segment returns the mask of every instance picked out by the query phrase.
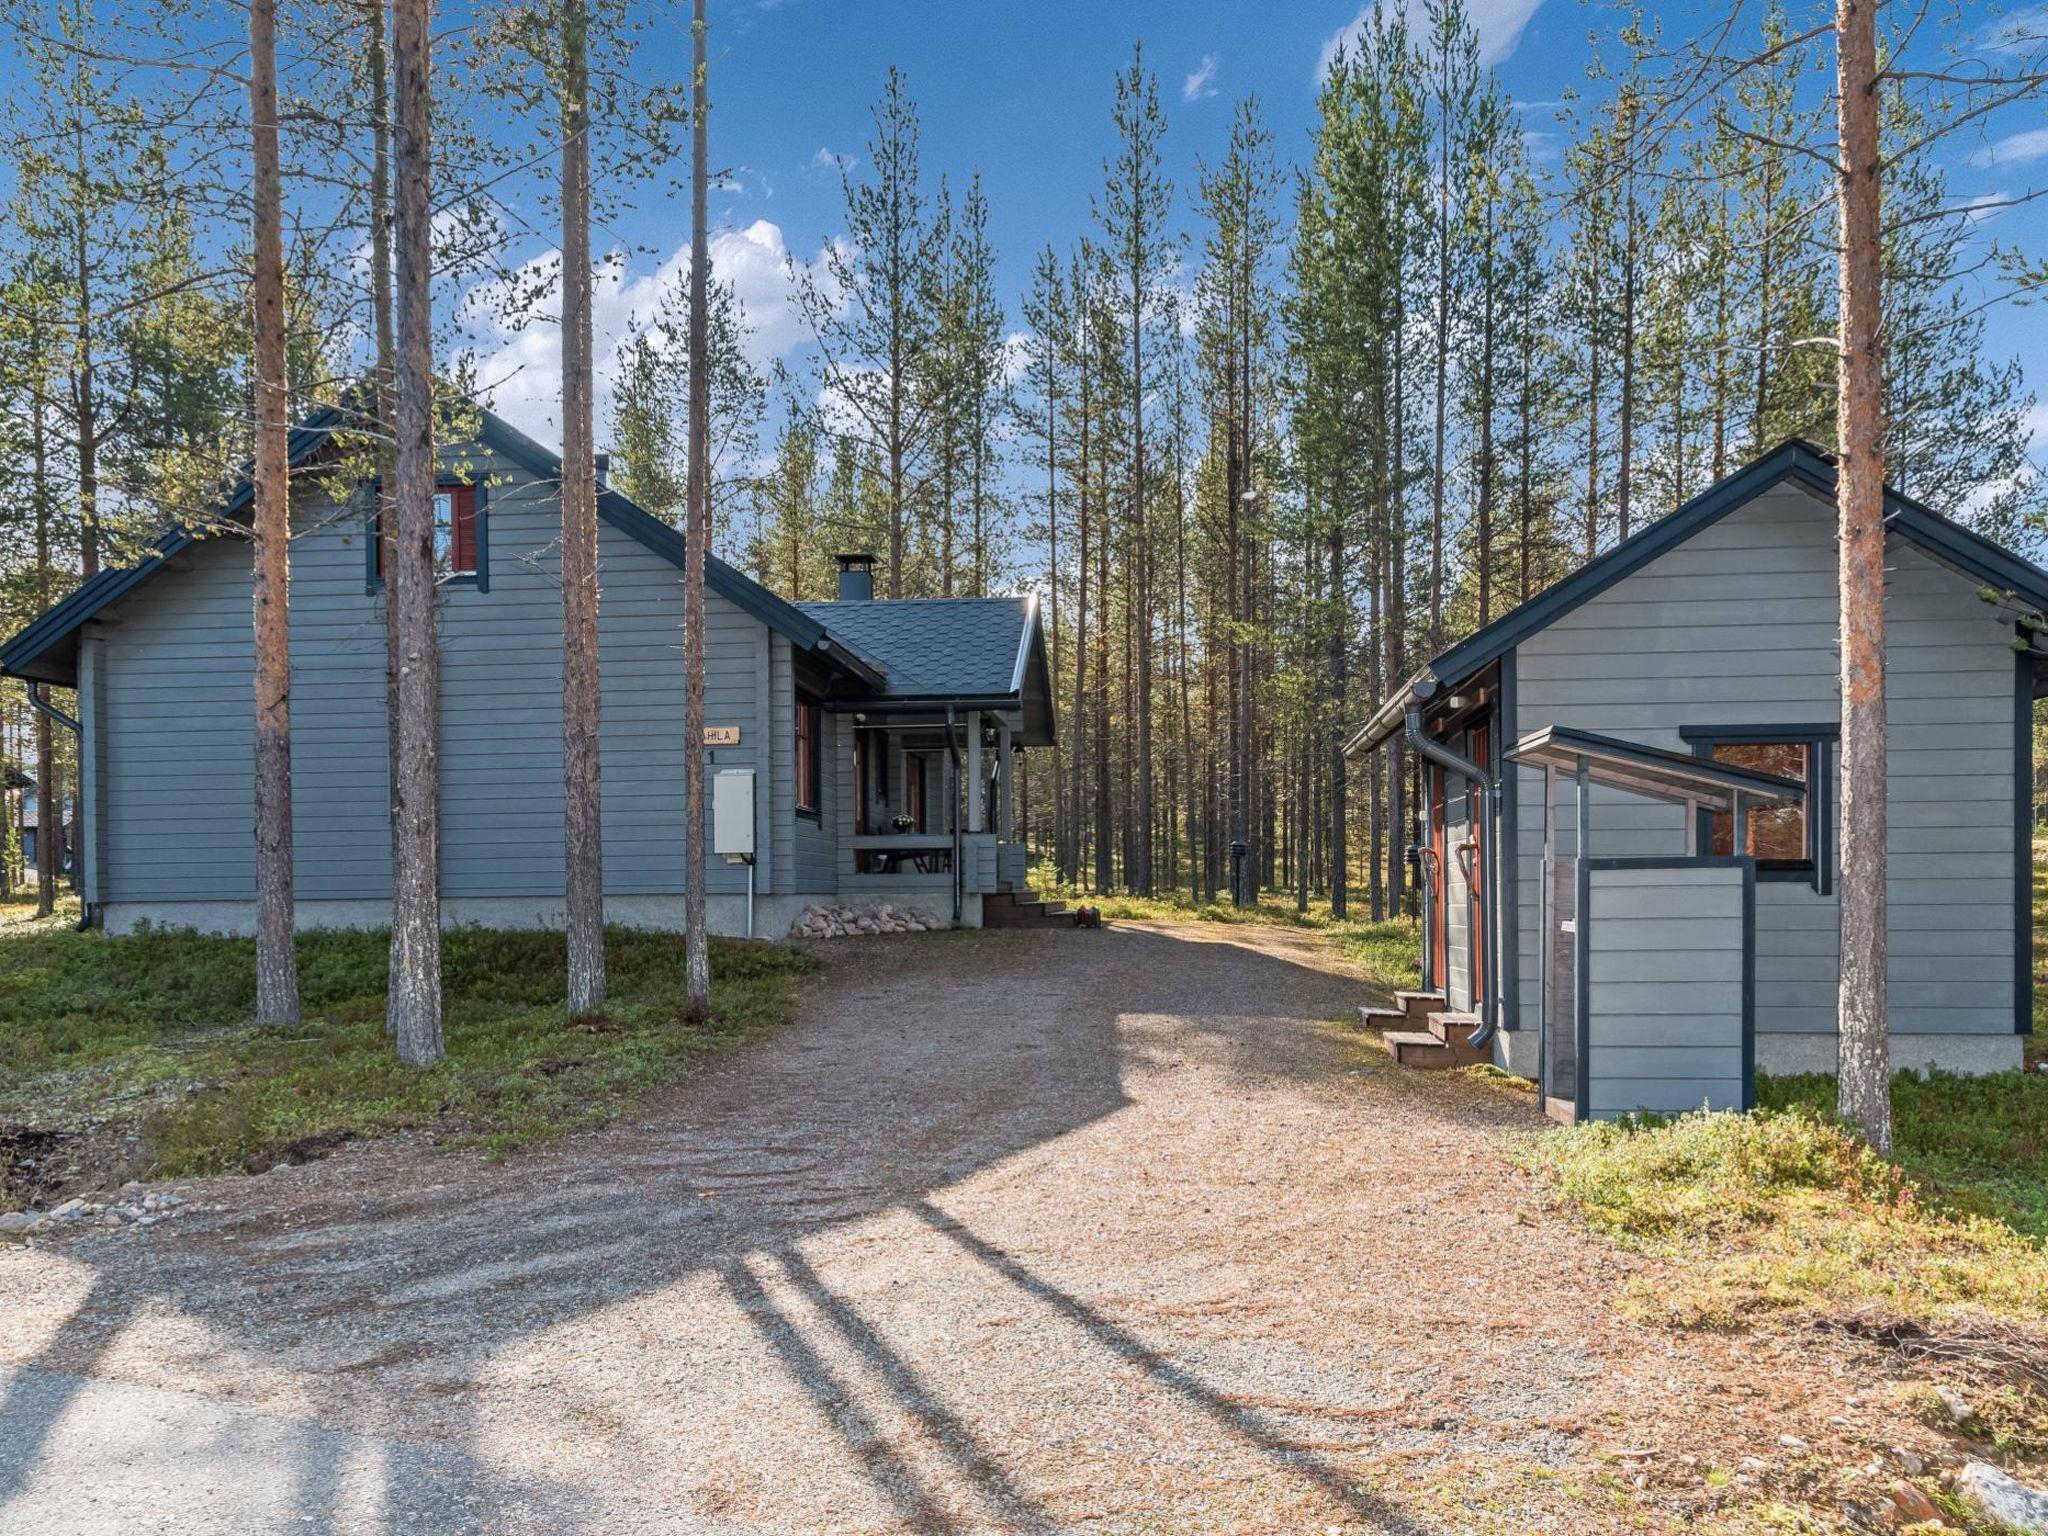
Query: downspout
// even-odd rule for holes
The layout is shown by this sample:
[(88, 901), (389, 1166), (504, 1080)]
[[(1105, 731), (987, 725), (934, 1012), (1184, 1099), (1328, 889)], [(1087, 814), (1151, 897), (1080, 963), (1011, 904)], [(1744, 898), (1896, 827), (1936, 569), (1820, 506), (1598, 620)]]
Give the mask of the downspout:
[[(1475, 828), (1484, 828), (1491, 790), (1484, 768), (1424, 734), (1420, 708), (1412, 705), (1405, 711), (1405, 740), (1419, 756), (1445, 770), (1460, 775), (1472, 785), (1473, 801), (1469, 813)], [(1472, 942), (1477, 955), (1479, 974), (1486, 978), (1489, 989), (1497, 985), (1495, 958), (1491, 953), (1491, 923), (1483, 920), (1475, 924)], [(1482, 1023), (1466, 1043), (1479, 1048), (1489, 1045), (1498, 1030), (1498, 1009), (1490, 1019), (1482, 1015)], [(1497, 891), (1491, 898), (1498, 902)], [(1448, 995), (1448, 977), (1444, 983)]]
[(962, 868), (963, 850), (961, 830), (961, 787), (962, 773), (961, 756), (955, 741), (955, 707), (949, 703), (946, 712), (947, 748), (952, 771), (951, 777), (953, 793), (950, 797), (949, 816), (952, 827), (952, 923), (956, 928), (960, 925), (962, 914)]
[[(85, 753), (81, 723), (52, 704), (47, 697), (47, 683), (31, 681), (25, 691), (32, 708), (72, 733), (76, 741), (80, 783), (76, 794), (78, 846), (74, 851), (80, 877), (81, 915), (73, 931), (84, 932), (90, 928), (92, 919), (91, 906), (83, 897), (87, 850), (86, 800), (83, 791), (83, 772)], [(39, 817), (46, 815), (51, 808), (46, 786), (39, 786)], [(60, 837), (63, 830), (60, 802), (56, 807), (57, 825)], [(39, 837), (47, 835), (48, 827), (39, 828)]]

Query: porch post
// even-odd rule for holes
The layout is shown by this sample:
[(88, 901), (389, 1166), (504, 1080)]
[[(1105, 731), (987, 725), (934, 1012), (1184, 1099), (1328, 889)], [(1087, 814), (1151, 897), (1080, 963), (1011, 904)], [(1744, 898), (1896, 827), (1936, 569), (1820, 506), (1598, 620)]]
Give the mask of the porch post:
[(1015, 758), (1012, 728), (1006, 719), (999, 724), (998, 789), (998, 835), (1000, 840), (1006, 842), (1014, 841), (1014, 780)]
[(984, 832), (986, 788), (982, 744), (982, 714), (978, 711), (968, 711), (965, 718), (968, 738), (966, 761), (967, 795), (967, 812), (966, 831), (970, 833)]

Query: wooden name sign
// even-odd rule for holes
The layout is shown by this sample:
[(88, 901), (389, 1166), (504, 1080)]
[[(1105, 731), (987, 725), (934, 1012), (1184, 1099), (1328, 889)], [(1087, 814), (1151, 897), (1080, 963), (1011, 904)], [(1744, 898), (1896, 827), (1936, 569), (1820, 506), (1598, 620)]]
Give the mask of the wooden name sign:
[(703, 739), (705, 747), (728, 747), (740, 745), (741, 740), (741, 728), (737, 726), (708, 726), (704, 728)]

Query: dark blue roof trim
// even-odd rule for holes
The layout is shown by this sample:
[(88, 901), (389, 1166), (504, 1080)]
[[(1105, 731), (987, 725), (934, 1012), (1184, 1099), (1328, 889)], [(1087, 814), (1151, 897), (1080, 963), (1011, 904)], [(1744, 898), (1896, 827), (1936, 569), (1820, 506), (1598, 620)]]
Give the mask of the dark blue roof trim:
[[(181, 527), (158, 538), (145, 558), (134, 565), (100, 571), (0, 647), (0, 672), (68, 683), (66, 668), (37, 665), (95, 615), (162, 569), (167, 560), (196, 541), (199, 533)], [(825, 627), (715, 556), (706, 556), (706, 586), (785, 637), (802, 650), (813, 652), (870, 689), (887, 685), (886, 669), (834, 636)], [(683, 534), (645, 511), (620, 492), (604, 487), (598, 497), (598, 513), (604, 520), (680, 568), (686, 563)], [(539, 479), (560, 482), (561, 460), (491, 411), (482, 410), (479, 436), (483, 446), (496, 450)], [(329, 406), (292, 431), (288, 444), (289, 462), (298, 467), (348, 423), (348, 412)], [(243, 515), (254, 495), (247, 465), (217, 517), (224, 522)]]
[[(1801, 439), (1790, 439), (1712, 486), (1664, 518), (1625, 539), (1571, 575), (1440, 654), (1384, 702), (1346, 745), (1347, 753), (1378, 745), (1400, 727), (1404, 707), (1463, 683), (1534, 634), (1759, 495), (1783, 483), (1794, 483), (1832, 500), (1836, 484), (1835, 465), (1819, 447)], [(1885, 504), (1887, 528), (1953, 567), (2038, 609), (2048, 609), (2048, 572), (1887, 487)]]

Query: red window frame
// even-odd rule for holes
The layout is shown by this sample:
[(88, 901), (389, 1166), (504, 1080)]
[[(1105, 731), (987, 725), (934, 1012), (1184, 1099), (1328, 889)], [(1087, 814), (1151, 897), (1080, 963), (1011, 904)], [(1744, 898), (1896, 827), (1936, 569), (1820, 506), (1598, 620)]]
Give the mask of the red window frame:
[[(436, 576), (448, 578), (475, 578), (479, 573), (479, 557), (477, 488), (472, 484), (437, 484), (433, 492), (436, 499), (449, 495), (451, 508), (446, 570), (441, 568), (442, 554), (438, 508), (435, 516)], [(374, 567), (377, 580), (386, 580), (383, 558), (385, 546), (384, 529), (385, 507), (381, 499), (374, 523), (376, 528)]]
[(817, 700), (799, 692), (795, 696), (794, 727), (795, 807), (800, 812), (819, 814), (822, 807), (821, 740), (822, 707)]

